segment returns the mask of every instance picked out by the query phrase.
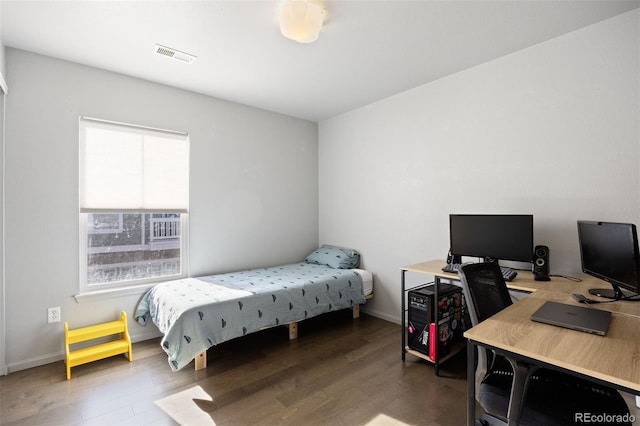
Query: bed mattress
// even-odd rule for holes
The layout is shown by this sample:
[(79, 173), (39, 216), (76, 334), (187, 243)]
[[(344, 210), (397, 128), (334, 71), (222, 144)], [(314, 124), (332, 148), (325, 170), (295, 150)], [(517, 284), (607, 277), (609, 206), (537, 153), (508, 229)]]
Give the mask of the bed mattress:
[(149, 318), (164, 335), (161, 345), (169, 357), (169, 363), (174, 371), (184, 367), (198, 354), (219, 343), (262, 329), (299, 321), (327, 312), (348, 308), (365, 303), (365, 299), (372, 291), (372, 273), (359, 269), (334, 269), (327, 266), (303, 263), (267, 268), (261, 268), (231, 273), (190, 278), (159, 284), (145, 294), (139, 304), (135, 314), (136, 321), (144, 326)]
[(373, 293), (373, 276), (371, 272), (361, 269), (350, 269), (359, 274), (362, 279), (363, 283), (363, 292), (365, 297), (367, 297)]

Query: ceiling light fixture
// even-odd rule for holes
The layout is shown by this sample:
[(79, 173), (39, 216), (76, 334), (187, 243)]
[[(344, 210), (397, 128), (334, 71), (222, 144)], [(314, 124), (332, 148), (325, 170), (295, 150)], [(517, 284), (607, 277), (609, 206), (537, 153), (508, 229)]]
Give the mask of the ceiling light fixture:
[(324, 5), (317, 0), (284, 0), (280, 6), (279, 17), (281, 33), (286, 37), (301, 43), (310, 43), (317, 40), (323, 24), (325, 12)]

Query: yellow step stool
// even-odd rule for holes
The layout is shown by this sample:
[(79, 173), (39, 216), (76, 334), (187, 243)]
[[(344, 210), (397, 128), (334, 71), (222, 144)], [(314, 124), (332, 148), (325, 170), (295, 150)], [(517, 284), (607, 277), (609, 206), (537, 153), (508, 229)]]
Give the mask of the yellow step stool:
[[(128, 332), (126, 312), (122, 311), (120, 320), (70, 330), (66, 321), (64, 325), (66, 358), (65, 356), (67, 381), (71, 378), (71, 367), (80, 365), (120, 354), (126, 354), (130, 362), (133, 360), (131, 340)], [(76, 350), (71, 350), (70, 345), (112, 335), (120, 333), (120, 339)]]

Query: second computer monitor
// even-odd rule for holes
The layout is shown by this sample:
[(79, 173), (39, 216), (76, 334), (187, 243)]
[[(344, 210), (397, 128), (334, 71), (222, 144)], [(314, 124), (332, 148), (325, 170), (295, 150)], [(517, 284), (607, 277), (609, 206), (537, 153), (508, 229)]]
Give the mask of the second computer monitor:
[(531, 262), (533, 255), (533, 215), (491, 214), (450, 214), (450, 246), (451, 254), (455, 256), (464, 256), (481, 258), (485, 260), (505, 260), (525, 262)]
[(598, 296), (617, 299), (640, 294), (640, 252), (638, 244), (637, 230), (635, 224), (625, 223), (586, 221), (578, 221), (578, 235), (581, 258), (581, 264), (583, 272), (610, 283), (612, 288), (602, 289), (598, 288), (590, 289), (590, 293)]

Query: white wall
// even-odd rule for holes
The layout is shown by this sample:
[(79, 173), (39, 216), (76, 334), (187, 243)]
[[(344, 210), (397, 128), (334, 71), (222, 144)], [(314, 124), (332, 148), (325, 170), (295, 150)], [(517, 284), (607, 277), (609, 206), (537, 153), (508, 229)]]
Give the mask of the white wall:
[(158, 334), (154, 326), (140, 327), (131, 320), (139, 297), (122, 297), (102, 301), (77, 303), (73, 297), (78, 291), (78, 115), (189, 132), (191, 145), (190, 244), (190, 273), (194, 275), (300, 261), (318, 245), (318, 169), (317, 124), (125, 76), (13, 49), (7, 49), (7, 79), (11, 88), (6, 107), (6, 360), (10, 371), (61, 359), (63, 344), (63, 324), (47, 324), (47, 307), (62, 306), (62, 320), (75, 327), (113, 319), (122, 308), (129, 314), (132, 337), (136, 340)]
[[(3, 225), (4, 221), (4, 135), (4, 108), (6, 85), (6, 80), (5, 78), (6, 72), (5, 49), (0, 30), (0, 87), (0, 116), (0, 375), (5, 375), (7, 372), (5, 356), (5, 350), (6, 346), (5, 342), (4, 285), (4, 229)], [(1, 25), (1, 18), (2, 6), (0, 3), (0, 27)]]
[[(443, 259), (448, 249), (448, 214), (453, 213), (534, 213), (535, 243), (550, 246), (552, 274), (578, 274), (579, 268), (576, 222), (579, 218), (640, 223), (639, 132), (639, 14), (636, 10), (428, 84), (320, 123), (319, 128), (320, 172), (320, 241), (354, 247), (362, 252), (363, 266), (375, 273), (375, 297), (364, 310), (381, 317), (400, 322), (400, 267), (430, 259)], [(415, 283), (430, 277), (409, 277)]]
[[(6, 76), (6, 66), (5, 51), (5, 47), (3, 43), (1, 35), (1, 30), (0, 33), (0, 76)], [(1, 28), (2, 5), (0, 2), (0, 30)]]

